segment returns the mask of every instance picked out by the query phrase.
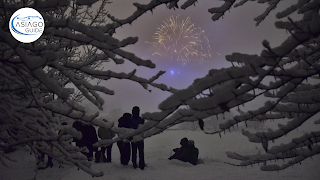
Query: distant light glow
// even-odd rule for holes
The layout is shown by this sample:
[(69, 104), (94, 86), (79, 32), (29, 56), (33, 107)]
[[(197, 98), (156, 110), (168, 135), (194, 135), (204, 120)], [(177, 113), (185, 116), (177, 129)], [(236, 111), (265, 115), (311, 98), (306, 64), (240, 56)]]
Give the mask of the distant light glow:
[(190, 16), (183, 20), (179, 20), (179, 16), (173, 17), (172, 15), (171, 17), (163, 21), (163, 23), (158, 26), (157, 30), (154, 34), (153, 38), (153, 42), (146, 42), (151, 44), (155, 49), (153, 55), (158, 55), (164, 57), (165, 59), (172, 60), (183, 61), (185, 62), (191, 60), (201, 61), (212, 56), (212, 53), (209, 41), (204, 32), (200, 27), (196, 27), (190, 20)]
[(171, 75), (176, 75), (180, 74), (180, 71), (172, 70), (169, 71)]

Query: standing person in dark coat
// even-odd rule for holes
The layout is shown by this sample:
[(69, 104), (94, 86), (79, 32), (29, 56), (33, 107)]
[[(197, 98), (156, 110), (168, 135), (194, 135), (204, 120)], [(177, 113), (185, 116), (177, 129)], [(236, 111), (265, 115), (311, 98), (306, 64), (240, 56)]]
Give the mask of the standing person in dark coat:
[[(103, 158), (103, 162), (105, 162), (110, 163), (112, 159), (111, 156), (112, 148), (113, 144), (110, 144), (110, 145), (103, 147), (101, 147), (101, 153), (103, 157), (101, 158)], [(109, 129), (106, 129), (102, 127), (99, 127), (98, 131), (98, 135), (102, 140), (107, 139), (112, 139), (115, 135), (115, 133)], [(107, 150), (107, 157), (105, 157), (105, 153)], [(107, 122), (107, 120), (103, 119), (103, 121)]]
[[(139, 152), (139, 167), (142, 171), (145, 167), (144, 152), (144, 140), (140, 140), (142, 141), (131, 142), (132, 152), (132, 159), (133, 167), (136, 168), (137, 168), (137, 149)], [(132, 110), (131, 124), (131, 128), (134, 129), (138, 129), (139, 126), (144, 124), (144, 122), (145, 120), (140, 117), (140, 110), (138, 106), (134, 106)]]
[(89, 161), (92, 161), (93, 159), (93, 152), (98, 150), (98, 148), (94, 147), (93, 148), (93, 144), (97, 142), (98, 141), (97, 132), (96, 134), (96, 129), (91, 125), (84, 125), (83, 128), (83, 135), (84, 133), (83, 139), (85, 146), (88, 148), (89, 152), (87, 153), (86, 154), (88, 158)]
[(80, 122), (77, 121), (73, 123), (73, 126), (76, 130), (81, 132), (82, 134), (82, 138), (80, 139), (74, 138), (74, 141), (78, 147), (87, 147), (87, 148), (89, 152), (81, 152), (85, 155), (86, 155), (89, 161), (92, 161), (93, 157), (93, 151), (97, 151), (97, 148), (95, 148), (94, 149), (93, 144), (97, 142), (98, 140), (95, 128), (91, 125), (86, 125)]
[[(131, 147), (130, 143), (128, 139), (125, 139), (121, 141), (116, 142), (120, 152), (120, 161), (122, 165), (128, 165), (129, 161), (130, 161), (131, 153)], [(118, 127), (121, 128), (131, 128), (131, 114), (129, 113), (124, 113), (122, 117), (118, 120)]]
[(73, 138), (73, 140), (79, 148), (84, 147), (84, 143), (83, 138), (84, 134), (82, 133), (83, 125), (81, 122), (77, 121), (75, 121), (72, 126), (74, 128), (78, 131), (81, 132), (82, 136), (80, 139), (76, 138)]

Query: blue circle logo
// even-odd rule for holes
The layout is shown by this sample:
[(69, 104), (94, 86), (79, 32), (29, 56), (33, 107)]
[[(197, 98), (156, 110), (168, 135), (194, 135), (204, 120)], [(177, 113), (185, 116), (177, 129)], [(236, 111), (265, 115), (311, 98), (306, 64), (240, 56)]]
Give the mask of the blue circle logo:
[(36, 41), (42, 35), (45, 26), (43, 17), (42, 16), (37, 10), (30, 8), (23, 8), (18, 10), (11, 16), (11, 18), (9, 24), (9, 28), (12, 35), (15, 39), (21, 42), (26, 43), (30, 43)]

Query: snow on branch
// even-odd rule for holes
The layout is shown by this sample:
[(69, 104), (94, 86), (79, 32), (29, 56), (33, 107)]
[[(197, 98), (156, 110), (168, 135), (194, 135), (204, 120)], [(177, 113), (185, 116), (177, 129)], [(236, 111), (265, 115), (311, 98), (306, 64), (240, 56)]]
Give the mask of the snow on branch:
[[(320, 110), (319, 81), (320, 68), (319, 59), (320, 46), (319, 40), (320, 30), (319, 1), (300, 1), (282, 12), (279, 17), (286, 17), (294, 12), (303, 13), (303, 17), (296, 22), (289, 18), (287, 22), (277, 22), (276, 26), (289, 32), (291, 36), (277, 47), (272, 48), (268, 41), (261, 42), (265, 49), (258, 55), (249, 55), (236, 53), (226, 56), (226, 60), (232, 63), (232, 67), (216, 70), (210, 70), (206, 76), (198, 79), (185, 89), (177, 90), (155, 82), (164, 72), (160, 71), (154, 76), (148, 79), (135, 76), (136, 70), (126, 73), (118, 73), (101, 69), (102, 62), (114, 61), (119, 66), (125, 61), (130, 61), (139, 66), (154, 68), (154, 63), (137, 57), (134, 53), (125, 51), (124, 47), (136, 43), (139, 38), (129, 37), (120, 41), (111, 35), (120, 27), (129, 24), (147, 12), (163, 4), (170, 8), (178, 8), (179, 0), (151, 0), (146, 4), (133, 3), (137, 10), (126, 19), (118, 19), (104, 11), (106, 3), (101, 3), (96, 15), (90, 7), (96, 0), (67, 1), (50, 0), (32, 2), (28, 4), (41, 12), (46, 21), (46, 30), (39, 40), (31, 44), (21, 44), (10, 35), (9, 29), (0, 29), (0, 39), (3, 46), (0, 49), (0, 78), (1, 82), (0, 89), (0, 139), (0, 156), (22, 146), (28, 146), (34, 154), (44, 153), (63, 164), (73, 164), (94, 176), (102, 176), (102, 172), (96, 172), (91, 169), (91, 165), (80, 152), (86, 149), (77, 148), (67, 141), (71, 138), (79, 138), (79, 134), (72, 127), (63, 127), (64, 122), (70, 123), (77, 121), (87, 124), (92, 124), (110, 129), (119, 134), (117, 138), (105, 142), (99, 141), (96, 146), (105, 145), (129, 137), (134, 137), (134, 141), (143, 139), (159, 133), (172, 126), (184, 122), (198, 122), (204, 132), (210, 134), (225, 132), (239, 124), (252, 121), (259, 122), (284, 119), (288, 124), (279, 124), (277, 129), (258, 132), (243, 131), (250, 141), (260, 143), (267, 153), (245, 156), (235, 153), (228, 153), (228, 157), (240, 160), (240, 166), (264, 163), (261, 170), (280, 170), (300, 162), (307, 158), (320, 153), (318, 132), (313, 132), (294, 140), (287, 145), (272, 148), (272, 141), (278, 139), (297, 128), (318, 114)], [(101, 121), (98, 113), (90, 115), (73, 99), (74, 89), (65, 87), (72, 84), (87, 99), (101, 109), (104, 102), (98, 92), (111, 95), (115, 93), (109, 88), (93, 84), (89, 80), (107, 80), (111, 78), (132, 80), (147, 89), (149, 85), (173, 94), (159, 104), (160, 112), (146, 113), (142, 115), (147, 121), (141, 129), (127, 131)], [(218, 130), (209, 130), (202, 119), (221, 114), (237, 108), (240, 114), (221, 123)], [(28, 2), (7, 1), (0, 4), (0, 9), (6, 13), (1, 14), (0, 24), (7, 24), (3, 21)], [(218, 20), (235, 4), (235, 0), (226, 0), (222, 6), (209, 9), (213, 20)], [(254, 3), (269, 3), (269, 7), (256, 20), (258, 24), (275, 9), (280, 0), (263, 0)], [(261, 106), (251, 110), (244, 110), (243, 106), (260, 98), (265, 99)], [(293, 159), (281, 166), (265, 164), (274, 159)], [(195, 3), (195, 0), (188, 0), (180, 7), (184, 9)], [(235, 6), (245, 5), (247, 0), (239, 1)], [(111, 19), (112, 23), (107, 23), (107, 18)], [(318, 119), (314, 124), (320, 124)]]
[[(113, 26), (113, 28), (117, 28), (120, 26), (122, 26), (128, 24), (132, 24), (134, 20), (135, 20), (141, 16), (142, 15), (149, 11), (153, 12), (153, 8), (154, 9), (158, 6), (164, 4), (166, 4), (169, 9), (172, 9), (179, 8), (178, 2), (180, 1), (178, 0), (150, 0), (150, 2), (146, 4), (134, 3), (133, 4), (137, 9), (132, 15), (124, 19), (118, 19), (110, 14), (108, 14), (108, 17), (115, 23)], [(196, 2), (198, 0), (188, 0), (182, 4), (181, 7), (182, 9), (186, 9), (187, 8)]]
[(269, 7), (265, 10), (265, 12), (254, 19), (256, 22), (257, 27), (268, 15), (270, 12), (276, 8), (280, 1), (281, 0), (275, 0), (267, 2), (269, 3)]
[[(0, 36), (1, 43), (0, 52), (0, 82), (0, 120), (1, 124), (0, 133), (0, 154), (1, 158), (8, 156), (4, 154), (23, 147), (29, 147), (36, 157), (43, 152), (62, 164), (72, 164), (94, 176), (102, 176), (102, 172), (96, 172), (91, 169), (91, 165), (82, 154), (86, 149), (76, 147), (68, 141), (74, 138), (80, 138), (81, 135), (75, 129), (62, 124), (78, 121), (83, 123), (112, 128), (112, 126), (104, 124), (97, 118), (99, 114), (88, 114), (83, 106), (79, 105), (82, 96), (101, 109), (104, 101), (100, 96), (99, 92), (110, 95), (114, 94), (112, 88), (99, 85), (99, 81), (111, 79), (127, 79), (142, 85), (147, 90), (149, 85), (169, 92), (174, 90), (163, 85), (154, 82), (165, 72), (161, 71), (149, 79), (142, 78), (135, 75), (136, 69), (128, 73), (118, 73), (102, 69), (103, 64), (113, 60), (117, 65), (121, 65), (125, 61), (130, 61), (139, 66), (154, 68), (155, 64), (148, 60), (141, 59), (133, 53), (123, 50), (126, 46), (134, 44), (138, 41), (138, 37), (128, 37), (122, 40), (112, 37), (112, 33), (121, 26), (114, 22), (108, 23), (107, 18), (106, 4), (111, 2), (105, 0), (101, 3), (94, 0), (73, 0), (69, 1), (53, 0), (40, 1), (7, 1), (0, 4), (1, 13), (0, 24), (5, 24), (9, 17), (18, 9), (27, 5), (38, 10), (45, 19), (45, 30), (41, 38), (30, 44), (19, 43), (10, 34), (9, 29), (0, 29)], [(140, 15), (144, 14), (150, 7), (154, 8), (161, 4), (169, 3), (171, 1), (164, 1), (147, 7)], [(91, 7), (94, 3), (99, 6), (97, 11)], [(98, 84), (93, 84), (91, 80), (96, 80)]]
[(181, 9), (185, 9), (192, 5), (196, 5), (194, 4), (198, 1), (196, 0), (187, 0), (182, 6), (181, 4)]
[[(220, 129), (213, 132), (207, 129), (205, 123), (203, 129), (206, 134), (219, 134), (228, 130), (241, 123), (270, 121), (287, 122), (286, 124), (280, 123), (277, 129), (260, 132), (250, 132), (243, 129), (243, 134), (248, 137), (249, 141), (261, 144), (267, 154), (262, 155), (242, 156), (235, 153), (228, 153), (228, 157), (240, 160), (240, 166), (264, 163), (274, 160), (283, 159), (293, 159), (281, 166), (276, 165), (262, 165), (261, 170), (281, 170), (300, 162), (314, 155), (319, 154), (318, 136), (316, 132), (303, 136), (299, 139), (295, 139), (288, 145), (272, 147), (272, 142), (281, 138), (317, 116), (320, 112), (319, 85), (318, 77), (320, 73), (319, 64), (319, 52), (320, 48), (319, 37), (320, 33), (319, 8), (315, 8), (319, 2), (299, 1), (296, 7), (285, 10), (282, 16), (286, 16), (296, 11), (305, 13), (302, 19), (294, 22), (289, 18), (289, 22), (277, 22), (276, 26), (290, 31), (291, 36), (284, 41), (280, 46), (272, 48), (266, 40), (262, 44), (265, 48), (260, 55), (249, 55), (238, 53), (226, 56), (226, 60), (232, 63), (233, 67), (210, 71), (205, 77), (197, 79), (188, 88), (174, 91), (172, 95), (159, 104), (160, 112), (142, 114), (144, 118), (154, 122), (154, 126), (143, 133), (150, 135), (158, 133), (169, 127), (183, 122), (198, 121), (200, 126), (205, 118), (215, 115), (222, 114), (227, 111), (237, 108), (240, 114), (231, 119), (227, 120), (219, 125)], [(213, 20), (218, 20), (236, 2), (227, 0), (220, 8), (213, 8), (208, 11), (214, 14)], [(280, 0), (256, 1), (257, 3), (269, 3), (269, 6), (263, 14), (256, 18), (258, 24), (275, 9)], [(243, 111), (241, 107), (261, 97), (265, 99), (265, 103), (255, 109)], [(240, 1), (236, 6), (244, 5), (247, 1)], [(295, 152), (292, 154), (285, 154), (289, 152)], [(319, 120), (313, 123), (318, 124)]]
[[(277, 171), (285, 169), (296, 164), (301, 164), (303, 160), (304, 160), (320, 153), (320, 146), (317, 144), (313, 146), (313, 149), (304, 148), (293, 150), (295, 151), (289, 151), (284, 153), (272, 154), (264, 154), (258, 153), (254, 155), (242, 155), (235, 153), (231, 152), (227, 152), (227, 156), (232, 159), (239, 160), (241, 161), (240, 164), (236, 164), (228, 163), (226, 164), (229, 164), (237, 166), (250, 166), (254, 165), (263, 164), (260, 169), (263, 171)], [(271, 163), (278, 160), (282, 160), (282, 161), (286, 162), (280, 165)]]
[(225, 3), (221, 6), (217, 8), (217, 7), (209, 9), (208, 11), (212, 14), (215, 14), (212, 17), (213, 22), (214, 21), (218, 20), (224, 15), (226, 11), (230, 10), (232, 6), (235, 2), (235, 0), (225, 0)]

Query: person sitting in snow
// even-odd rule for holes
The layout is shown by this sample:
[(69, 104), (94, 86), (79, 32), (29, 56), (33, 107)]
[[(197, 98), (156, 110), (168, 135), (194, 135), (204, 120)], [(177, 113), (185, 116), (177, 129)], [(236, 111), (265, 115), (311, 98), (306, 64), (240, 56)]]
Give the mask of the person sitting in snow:
[[(125, 139), (121, 141), (116, 142), (120, 152), (120, 161), (122, 165), (128, 165), (129, 161), (130, 161), (131, 153), (131, 145), (128, 139)], [(131, 127), (131, 114), (129, 113), (124, 113), (122, 117), (118, 120), (118, 127), (121, 128), (126, 128), (130, 129)]]
[[(103, 159), (103, 163), (104, 162), (110, 163), (111, 161), (111, 156), (112, 148), (113, 144), (110, 144), (110, 145), (103, 147), (102, 145), (101, 150), (101, 154)], [(115, 135), (115, 133), (109, 129), (106, 129), (102, 127), (99, 127), (98, 132), (98, 136), (103, 140), (108, 139), (112, 139)], [(107, 157), (105, 157), (105, 153), (107, 150)], [(108, 122), (106, 119), (103, 119), (103, 121)]]
[(188, 142), (187, 155), (187, 162), (192, 163), (190, 164), (196, 165), (198, 160), (199, 150), (195, 147), (194, 142), (193, 140), (189, 140)]
[(182, 138), (180, 142), (181, 147), (180, 148), (176, 148), (172, 150), (175, 152), (172, 156), (168, 158), (170, 160), (175, 159), (185, 162), (187, 162), (188, 150), (189, 142), (187, 138)]
[(182, 138), (180, 142), (181, 146), (180, 148), (176, 148), (172, 150), (176, 153), (167, 159), (170, 159), (168, 160), (176, 159), (184, 162), (188, 162), (194, 165), (196, 165), (198, 160), (199, 150), (194, 146), (194, 142), (193, 140), (189, 140), (186, 138)]

